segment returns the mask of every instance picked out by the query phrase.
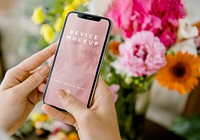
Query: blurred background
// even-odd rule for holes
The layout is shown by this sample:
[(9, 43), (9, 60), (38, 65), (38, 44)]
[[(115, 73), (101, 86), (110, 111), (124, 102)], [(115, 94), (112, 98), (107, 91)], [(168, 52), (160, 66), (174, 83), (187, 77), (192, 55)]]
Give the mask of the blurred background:
[[(101, 74), (116, 97), (116, 108), (118, 112), (119, 123), (123, 140), (148, 139), (152, 139), (156, 140), (163, 139), (173, 139), (200, 140), (200, 110), (199, 106), (200, 100), (200, 86), (199, 82), (194, 84), (194, 88), (184, 91), (184, 88), (169, 88), (166, 84), (162, 84), (162, 79), (168, 79), (158, 75), (163, 75), (163, 67), (167, 66), (168, 62), (168, 55), (173, 54), (175, 57), (178, 52), (182, 52), (182, 55), (191, 58), (184, 53), (188, 52), (196, 59), (198, 59), (200, 42), (199, 36), (200, 18), (199, 0), (194, 0), (190, 1), (186, 0), (173, 2), (172, 0), (163, 0), (163, 2), (152, 3), (151, 9), (154, 5), (161, 14), (153, 14), (154, 11), (149, 11), (149, 7), (145, 7), (145, 2), (126, 0), (123, 2), (119, 0), (56, 0), (0, 0), (0, 82), (6, 71), (34, 53), (42, 49), (58, 39), (66, 15), (69, 11), (74, 10), (107, 16), (113, 21), (113, 30), (108, 44), (108, 48)], [(157, 54), (164, 62), (157, 64), (152, 64), (153, 73), (150, 68), (145, 65), (145, 69), (144, 73), (129, 70), (130, 66), (125, 65), (124, 60), (120, 55), (128, 42), (134, 44), (134, 40), (142, 34), (147, 35), (143, 31), (154, 33), (147, 37), (158, 38), (161, 47), (165, 48), (163, 53)], [(15, 139), (50, 139), (66, 139), (74, 140), (78, 139), (77, 135), (74, 129), (59, 122), (55, 122), (40, 111), (40, 103), (33, 112), (25, 124), (13, 137)], [(136, 5), (142, 5), (141, 13), (137, 11)], [(168, 9), (167, 14), (162, 14), (163, 12), (161, 7)], [(130, 13), (138, 13), (134, 15), (130, 19)], [(152, 58), (152, 63), (156, 62), (156, 58)], [(139, 61), (138, 57), (132, 61)], [(182, 71), (177, 71), (179, 76)], [(169, 18), (163, 18), (168, 14)], [(135, 16), (140, 13), (140, 17)], [(144, 25), (139, 28), (139, 24)], [(164, 37), (164, 32), (168, 35)], [(196, 80), (200, 79), (197, 75)], [(148, 20), (153, 24), (151, 26)], [(146, 43), (152, 43), (147, 40)]]

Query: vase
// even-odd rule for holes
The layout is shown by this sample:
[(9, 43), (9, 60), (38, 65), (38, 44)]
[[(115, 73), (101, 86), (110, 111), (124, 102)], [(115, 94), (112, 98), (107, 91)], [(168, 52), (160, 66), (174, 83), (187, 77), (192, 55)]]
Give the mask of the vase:
[(127, 92), (127, 95), (126, 93), (120, 94), (116, 103), (116, 107), (118, 118), (119, 125), (120, 131), (121, 136), (122, 140), (138, 140), (142, 139), (142, 134), (144, 126), (145, 119), (145, 115), (149, 102), (149, 96), (150, 92), (149, 91), (145, 91), (147, 92), (139, 93)]

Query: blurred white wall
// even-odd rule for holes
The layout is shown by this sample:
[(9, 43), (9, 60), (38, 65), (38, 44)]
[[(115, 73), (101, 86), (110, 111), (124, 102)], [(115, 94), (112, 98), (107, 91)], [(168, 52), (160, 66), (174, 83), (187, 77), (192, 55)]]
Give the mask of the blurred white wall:
[(0, 0), (1, 5), (0, 8), (0, 33), (2, 41), (1, 43), (2, 51), (4, 59), (4, 64), (6, 68), (7, 69), (8, 69), (14, 66), (22, 60), (23, 59), (18, 56), (18, 50), (17, 43), (18, 45), (21, 38), (20, 38), (22, 34), (22, 29), (20, 25), (20, 19), (19, 15), (16, 14), (16, 9), (15, 9), (18, 4), (19, 1), (20, 3), (20, 0)]

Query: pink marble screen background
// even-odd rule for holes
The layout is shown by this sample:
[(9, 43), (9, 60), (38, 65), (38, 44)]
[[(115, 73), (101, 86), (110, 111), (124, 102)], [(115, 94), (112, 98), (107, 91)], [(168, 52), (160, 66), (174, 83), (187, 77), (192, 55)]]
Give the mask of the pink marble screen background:
[(103, 48), (104, 42), (106, 38), (106, 34), (110, 23), (106, 20), (102, 19), (99, 22), (95, 21), (78, 18), (78, 15), (75, 13), (71, 13), (68, 17), (64, 31), (61, 41), (54, 67), (52, 71), (51, 77), (45, 97), (44, 102), (50, 105), (52, 105), (62, 109), (62, 105), (58, 101), (56, 94), (59, 89), (63, 89), (66, 90), (78, 98), (82, 102), (87, 105), (90, 94), (94, 80), (101, 53)]

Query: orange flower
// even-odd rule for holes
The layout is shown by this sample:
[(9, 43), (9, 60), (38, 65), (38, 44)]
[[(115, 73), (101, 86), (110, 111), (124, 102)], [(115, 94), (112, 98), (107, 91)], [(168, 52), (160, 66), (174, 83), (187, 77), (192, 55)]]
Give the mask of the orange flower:
[(171, 89), (177, 90), (180, 94), (184, 94), (191, 91), (198, 83), (198, 77), (200, 77), (200, 61), (199, 57), (192, 55), (188, 53), (183, 53), (179, 51), (176, 55), (177, 56), (173, 56), (172, 54), (167, 55), (166, 57), (167, 63), (164, 67), (159, 70), (156, 76), (156, 78), (161, 85), (167, 87), (168, 87), (169, 90), (173, 90)]
[(71, 140), (79, 140), (79, 138), (76, 132), (72, 132), (68, 135), (68, 139)]
[(111, 42), (110, 42), (108, 47), (110, 50), (114, 55), (118, 55), (119, 53), (119, 45), (122, 43), (117, 41), (113, 41)]

